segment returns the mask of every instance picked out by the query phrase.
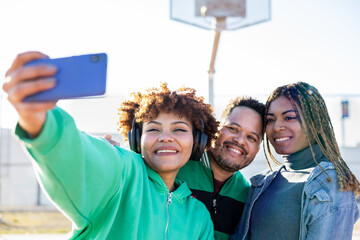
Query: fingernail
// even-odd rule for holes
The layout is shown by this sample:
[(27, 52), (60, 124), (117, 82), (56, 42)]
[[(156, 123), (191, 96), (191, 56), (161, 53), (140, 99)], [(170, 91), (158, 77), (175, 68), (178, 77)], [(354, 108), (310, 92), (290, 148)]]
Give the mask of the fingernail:
[(4, 83), (9, 83), (11, 81), (12, 77), (9, 75), (7, 76), (6, 77)]
[(46, 65), (45, 69), (46, 67), (46, 70), (51, 71), (57, 71), (57, 67), (52, 65)]
[(43, 82), (50, 84), (56, 84), (57, 80), (54, 78), (47, 78), (43, 80), (45, 81)]

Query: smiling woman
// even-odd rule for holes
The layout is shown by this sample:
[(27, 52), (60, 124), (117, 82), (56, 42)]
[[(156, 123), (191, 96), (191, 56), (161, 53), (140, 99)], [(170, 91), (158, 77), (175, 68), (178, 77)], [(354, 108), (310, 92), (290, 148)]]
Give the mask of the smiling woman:
[(181, 88), (174, 92), (170, 91), (166, 84), (161, 84), (160, 88), (152, 88), (143, 93), (132, 93), (132, 99), (123, 103), (119, 109), (119, 129), (125, 138), (129, 138), (130, 146), (134, 151), (141, 154), (146, 164), (153, 169), (163, 178), (169, 189), (174, 189), (173, 183), (179, 170), (190, 158), (196, 160), (206, 148), (210, 146), (211, 140), (217, 130), (217, 123), (212, 115), (212, 111), (209, 105), (204, 103), (202, 98), (195, 97), (195, 89), (185, 88)]
[(297, 108), (295, 109), (289, 99), (283, 96), (279, 96), (281, 97), (276, 98), (269, 107), (266, 116), (266, 129), (267, 137), (270, 142), (275, 149), (278, 154), (287, 155), (294, 153), (307, 147), (309, 144), (304, 131), (303, 132), (298, 116), (299, 114), (302, 120), (304, 118), (295, 110), (299, 108), (296, 103)]
[(332, 126), (324, 100), (315, 87), (303, 82), (285, 85), (276, 89), (267, 100), (265, 114), (266, 122), (265, 127), (267, 140), (268, 154), (275, 160), (269, 147), (269, 141), (277, 153), (283, 155), (285, 160), (284, 164), (273, 172), (269, 171), (257, 175), (250, 179), (252, 186), (249, 193), (243, 216), (233, 239), (270, 239), (295, 239), (306, 240), (315, 239), (352, 239), (354, 225), (359, 216), (359, 211), (355, 198), (360, 192), (360, 186), (358, 181), (342, 158), (335, 138)]
[[(148, 166), (155, 170), (164, 179), (170, 179), (169, 184), (175, 180), (171, 176), (176, 177), (177, 173), (182, 166), (189, 160), (193, 144), (192, 124), (185, 118), (179, 118), (176, 114), (168, 113), (160, 113), (156, 120), (157, 121), (144, 122), (143, 127), (141, 150), (144, 159)], [(173, 189), (173, 186), (168, 185), (168, 189)]]
[[(42, 66), (25, 66), (28, 61), (48, 57), (40, 52), (27, 52), (17, 56), (6, 75), (8, 80), (3, 86), (10, 102), (17, 111), (20, 119), (16, 129), (16, 134), (33, 158), (35, 169), (44, 190), (55, 204), (73, 223), (72, 239), (214, 239), (214, 232), (209, 213), (201, 202), (190, 196), (191, 192), (185, 183), (175, 178), (179, 169), (189, 160), (191, 155), (198, 156), (208, 147), (217, 129), (217, 123), (212, 114), (212, 108), (203, 102), (203, 98), (197, 97), (195, 89), (181, 88), (173, 92), (168, 89), (166, 84), (161, 84), (160, 88), (153, 88), (143, 93), (132, 94), (133, 99), (123, 102), (119, 110), (120, 119), (119, 124), (122, 133), (129, 138), (131, 148), (139, 153), (109, 144), (105, 139), (96, 138), (78, 130), (72, 117), (62, 109), (56, 107), (56, 102), (26, 103), (22, 101), (26, 96), (54, 87), (56, 83), (52, 78), (57, 71), (56, 67)], [(192, 227), (195, 221), (197, 227)]]

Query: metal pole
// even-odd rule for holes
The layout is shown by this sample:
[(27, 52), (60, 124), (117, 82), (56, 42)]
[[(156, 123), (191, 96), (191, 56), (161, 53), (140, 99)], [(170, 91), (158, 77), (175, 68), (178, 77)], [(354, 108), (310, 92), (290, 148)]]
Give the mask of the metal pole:
[(208, 71), (209, 81), (209, 102), (214, 108), (214, 86), (213, 88), (214, 80), (214, 74), (215, 70), (214, 68), (217, 50), (219, 43), (220, 35), (221, 31), (215, 31), (213, 46), (212, 52), (209, 69)]
[(341, 127), (342, 129), (342, 146), (345, 147), (345, 118), (348, 118), (349, 116), (349, 105), (348, 100), (343, 100), (341, 101), (342, 111)]

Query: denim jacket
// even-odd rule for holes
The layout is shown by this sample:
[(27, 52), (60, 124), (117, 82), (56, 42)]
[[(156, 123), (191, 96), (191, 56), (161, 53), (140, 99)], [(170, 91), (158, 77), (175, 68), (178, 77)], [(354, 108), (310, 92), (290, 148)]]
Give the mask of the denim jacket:
[[(299, 240), (334, 240), (339, 239), (343, 240), (352, 239), (354, 225), (359, 216), (359, 212), (353, 191), (339, 192), (339, 185), (335, 168), (330, 162), (324, 161), (319, 164), (327, 173), (334, 182), (328, 182), (326, 174), (317, 166), (310, 174), (304, 185), (301, 210), (301, 218)], [(258, 198), (267, 188), (279, 173), (285, 166), (283, 166), (276, 171), (272, 172), (266, 172), (255, 176), (250, 179), (252, 186), (249, 192), (242, 217), (236, 229), (235, 234), (230, 238), (233, 240), (247, 240), (249, 237), (250, 217), (254, 204)], [(268, 227), (274, 227), (270, 222)], [(278, 209), (281, 211), (287, 209)], [(270, 235), (268, 239), (272, 239)]]

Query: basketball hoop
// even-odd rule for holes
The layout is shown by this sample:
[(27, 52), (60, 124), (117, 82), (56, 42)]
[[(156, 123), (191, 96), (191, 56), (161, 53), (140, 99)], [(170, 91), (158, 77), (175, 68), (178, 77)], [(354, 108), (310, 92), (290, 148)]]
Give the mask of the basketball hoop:
[(205, 29), (215, 31), (213, 49), (208, 72), (209, 78), (209, 101), (214, 107), (213, 94), (213, 80), (215, 59), (220, 37), (220, 32), (224, 30), (234, 30), (246, 27), (263, 22), (269, 21), (271, 17), (270, 10), (271, 12), (270, 0), (170, 0), (170, 19)]

